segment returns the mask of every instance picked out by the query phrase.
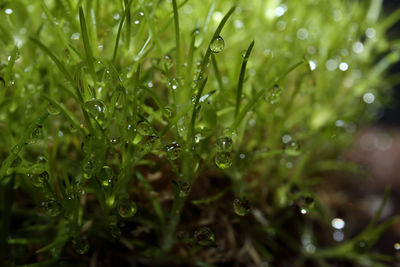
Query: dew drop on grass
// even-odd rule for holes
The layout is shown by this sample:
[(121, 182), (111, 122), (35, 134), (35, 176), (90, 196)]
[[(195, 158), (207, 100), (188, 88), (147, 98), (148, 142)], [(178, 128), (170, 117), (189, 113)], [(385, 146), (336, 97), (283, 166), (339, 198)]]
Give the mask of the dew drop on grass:
[(360, 240), (359, 242), (355, 242), (354, 245), (354, 250), (360, 253), (361, 253), (365, 252), (368, 248), (368, 243), (364, 240)]
[(116, 226), (118, 224), (118, 220), (117, 216), (113, 215), (109, 217), (109, 226)]
[(221, 169), (226, 169), (230, 167), (231, 167), (232, 163), (232, 157), (230, 152), (218, 152), (215, 157), (215, 162), (217, 166)]
[(104, 122), (105, 114), (105, 106), (102, 102), (102, 101), (95, 99), (94, 99), (87, 101), (85, 104), (86, 109), (90, 112), (97, 121), (101, 124)]
[(112, 169), (108, 166), (104, 166), (101, 170), (99, 175), (100, 181), (102, 185), (102, 186), (107, 187), (112, 183), (113, 179), (113, 173)]
[(164, 56), (164, 62), (167, 68), (170, 69), (172, 67), (173, 63), (172, 57), (168, 54)]
[(90, 248), (89, 242), (88, 242), (86, 237), (75, 237), (72, 239), (72, 243), (74, 250), (77, 252), (75, 253), (82, 254), (80, 255), (87, 253), (89, 250), (89, 246)]
[(125, 97), (123, 93), (121, 92), (119, 92), (119, 94), (115, 104), (115, 107), (118, 109), (122, 109), (124, 107), (125, 101)]
[(197, 244), (201, 246), (209, 246), (214, 244), (215, 242), (215, 236), (211, 229), (207, 227), (201, 227), (194, 232), (194, 239), (195, 239)]
[(21, 149), (21, 146), (17, 144), (18, 145), (13, 146), (11, 150), (11, 151), (13, 154), (17, 154)]
[(144, 152), (148, 152), (152, 150), (154, 148), (158, 147), (158, 146), (160, 143), (160, 141), (158, 137), (153, 135), (146, 135), (148, 136), (144, 136), (141, 141), (140, 144), (142, 146), (141, 148)]
[(36, 163), (32, 165), (31, 170), (32, 174), (39, 174), (45, 171), (46, 169), (46, 168), (45, 164), (41, 163)]
[(159, 58), (154, 57), (150, 59), (151, 64), (154, 66), (158, 66), (159, 65), (161, 60), (159, 59), (161, 58)]
[(291, 141), (286, 144), (285, 145), (285, 153), (290, 156), (295, 156), (300, 154), (300, 146), (298, 142), (294, 141)]
[(38, 142), (43, 136), (43, 126), (41, 125), (37, 125), (34, 129), (30, 135), (30, 136), (27, 141), (27, 144), (34, 144)]
[(47, 110), (50, 115), (54, 115), (55, 116), (60, 114), (60, 109), (54, 105), (53, 104), (49, 104), (47, 108)]
[(190, 194), (191, 187), (189, 183), (184, 181), (178, 183), (179, 191), (179, 195), (180, 197), (184, 197), (188, 196), (189, 192)]
[(44, 187), (46, 182), (49, 178), (49, 175), (47, 171), (45, 171), (39, 174), (31, 174), (28, 176), (32, 179), (31, 180), (32, 185), (38, 188), (42, 188)]
[(210, 46), (210, 50), (214, 53), (218, 53), (222, 52), (225, 46), (225, 44), (224, 40), (221, 36), (217, 36), (211, 43)]
[(49, 199), (51, 200), (48, 200), (43, 203), (43, 207), (48, 215), (51, 216), (56, 216), (60, 215), (62, 211), (62, 207), (60, 203), (55, 200)]
[(149, 124), (149, 123), (144, 120), (141, 120), (137, 122), (136, 126), (136, 130), (139, 134), (143, 136), (147, 135), (151, 135), (153, 132), (152, 128)]
[(280, 100), (281, 95), (282, 91), (280, 87), (277, 85), (275, 85), (270, 91), (268, 96), (268, 100), (270, 104), (275, 104), (279, 102)]
[(11, 168), (15, 168), (19, 166), (22, 162), (22, 160), (20, 156), (17, 156), (12, 162), (10, 166)]
[(113, 137), (109, 139), (110, 144), (112, 145), (116, 145), (120, 143), (121, 142), (121, 138), (119, 137)]
[(232, 148), (232, 139), (229, 137), (220, 137), (219, 139), (218, 137), (216, 144), (217, 142), (217, 151), (220, 152), (231, 152)]
[(176, 90), (178, 87), (178, 83), (176, 79), (174, 77), (169, 83), (169, 85), (172, 90)]
[(169, 107), (165, 107), (164, 110), (163, 114), (163, 118), (167, 121), (168, 121), (173, 118), (174, 114), (172, 109)]
[(111, 236), (116, 239), (119, 239), (120, 238), (122, 234), (121, 229), (117, 226), (113, 226), (111, 227), (110, 228)]
[(307, 214), (309, 210), (313, 208), (314, 204), (314, 197), (308, 194), (306, 195), (300, 196), (297, 200), (297, 204), (300, 210), (301, 214), (305, 215), (306, 214)]
[(43, 156), (40, 156), (38, 157), (36, 162), (38, 163), (36, 164), (46, 164), (47, 162), (47, 158)]
[(244, 198), (235, 198), (233, 202), (233, 208), (235, 213), (240, 216), (244, 216), (248, 214), (250, 212), (251, 208), (251, 203), (248, 199)]
[(123, 199), (125, 200), (121, 200), (118, 205), (118, 211), (119, 215), (123, 218), (127, 218), (131, 217), (136, 214), (137, 210), (137, 206), (136, 203), (127, 199)]
[(178, 158), (179, 157), (181, 153), (181, 149), (180, 145), (176, 142), (172, 142), (172, 143), (166, 146), (166, 149), (167, 155), (170, 160), (174, 160)]

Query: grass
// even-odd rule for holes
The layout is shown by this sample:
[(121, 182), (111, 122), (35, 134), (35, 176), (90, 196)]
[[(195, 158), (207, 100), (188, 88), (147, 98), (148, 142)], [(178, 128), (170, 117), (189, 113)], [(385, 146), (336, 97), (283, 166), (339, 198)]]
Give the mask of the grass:
[(44, 266), (98, 263), (108, 264), (179, 265), (212, 266), (222, 264), (266, 265), (327, 266), (334, 261), (370, 266), (389, 265), (393, 258), (377, 253), (373, 245), (387, 228), (399, 221), (397, 217), (381, 222), (379, 212), (364, 231), (342, 243), (334, 243), (318, 236), (317, 224), (327, 230), (334, 213), (315, 195), (315, 185), (324, 183), (324, 173), (340, 170), (364, 175), (355, 164), (337, 160), (341, 152), (353, 142), (358, 129), (374, 119), (378, 110), (390, 101), (389, 94), (393, 78), (385, 72), (399, 60), (398, 40), (387, 40), (386, 32), (400, 17), (398, 10), (384, 17), (380, 11), (381, 1), (291, 1), (286, 4), (279, 1), (235, 1), (235, 7), (228, 1), (90, 1), (16, 0), (0, 3), (0, 119), (0, 182), (1, 210), (0, 259), (4, 265)]

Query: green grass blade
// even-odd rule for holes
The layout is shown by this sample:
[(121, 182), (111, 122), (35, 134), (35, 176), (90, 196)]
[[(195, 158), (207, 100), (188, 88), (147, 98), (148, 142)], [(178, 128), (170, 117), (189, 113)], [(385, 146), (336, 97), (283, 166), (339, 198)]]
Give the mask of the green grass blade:
[(89, 68), (89, 72), (90, 72), (94, 83), (96, 82), (96, 78), (94, 64), (94, 59), (91, 46), (90, 45), (85, 16), (82, 7), (79, 7), (79, 14), (80, 24), (82, 36), (86, 58), (87, 64)]
[(16, 145), (13, 147), (12, 152), (8, 156), (2, 163), (0, 169), (0, 181), (1, 183), (8, 169), (16, 158), (28, 139), (31, 134), (39, 124), (41, 125), (48, 118), (49, 114), (46, 110), (37, 120), (36, 120), (29, 125), (23, 133)]
[(75, 83), (72, 77), (65, 66), (45, 45), (35, 38), (32, 37), (28, 38), (33, 42), (43, 51), (51, 58), (61, 72), (65, 77), (73, 86)]
[(174, 15), (175, 35), (175, 41), (176, 45), (175, 49), (176, 53), (176, 74), (179, 78), (179, 74), (181, 65), (181, 51), (180, 38), (179, 19), (178, 9), (177, 5), (176, 0), (172, 0), (173, 9)]
[[(163, 210), (160, 204), (155, 198), (151, 198), (151, 200), (154, 210), (160, 221), (163, 226), (165, 223), (165, 219)], [(139, 171), (136, 171), (136, 175), (140, 183), (141, 183), (145, 190), (149, 192), (153, 192), (154, 191), (152, 187), (149, 183), (143, 176)]]
[(117, 55), (119, 42), (122, 28), (125, 18), (130, 10), (130, 5), (131, 7), (132, 0), (130, 0), (124, 12), (119, 24), (117, 34), (116, 41), (115, 43), (113, 55), (112, 62), (115, 63), (116, 57)]
[(241, 98), (243, 89), (243, 85), (244, 81), (246, 68), (248, 60), (255, 43), (253, 40), (252, 42), (248, 48), (242, 62), (240, 74), (238, 84), (236, 100), (235, 114), (235, 118), (237, 117), (240, 109)]
[(195, 97), (195, 101), (192, 114), (190, 127), (188, 133), (188, 140), (192, 139), (193, 141), (194, 136), (194, 132), (196, 117), (197, 108), (200, 100), (201, 94), (202, 96), (203, 91), (208, 79), (208, 77), (203, 80), (201, 85)]
[(286, 76), (288, 74), (295, 69), (301, 65), (306, 61), (302, 60), (301, 61), (297, 63), (292, 66), (280, 76), (276, 79), (275, 80), (273, 84), (257, 92), (255, 96), (251, 99), (239, 114), (236, 118), (232, 126), (231, 125), (231, 129), (236, 129), (244, 118), (248, 111), (250, 111), (266, 92), (271, 89), (274, 85), (274, 84), (278, 83), (283, 80)]
[(231, 15), (232, 15), (236, 8), (236, 6), (235, 6), (231, 8), (223, 18), (220, 23), (210, 41), (206, 52), (205, 56), (204, 56), (201, 64), (199, 73), (197, 77), (198, 83), (196, 84), (202, 84), (198, 82), (203, 79), (202, 78), (205, 71), (207, 67), (209, 60), (210, 56), (212, 52), (210, 47), (212, 43), (220, 34), (224, 26)]
[(222, 92), (224, 90), (223, 81), (222, 83), (222, 78), (217, 62), (214, 54), (211, 55), (212, 64), (215, 74), (219, 88)]

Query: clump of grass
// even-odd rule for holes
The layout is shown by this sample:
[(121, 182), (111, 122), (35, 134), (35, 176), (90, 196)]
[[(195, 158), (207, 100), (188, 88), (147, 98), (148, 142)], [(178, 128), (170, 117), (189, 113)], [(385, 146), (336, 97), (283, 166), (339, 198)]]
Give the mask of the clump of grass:
[(380, 18), (380, 2), (316, 1), (239, 1), (232, 7), (229, 1), (51, 1), (17, 0), (0, 4), (1, 62), (0, 68), (1, 204), (1, 260), (8, 265), (34, 264), (40, 266), (82, 262), (156, 265), (187, 264), (205, 266), (224, 263), (261, 264), (328, 265), (331, 260), (341, 260), (369, 266), (391, 260), (389, 256), (366, 253), (374, 244), (383, 231), (399, 220), (395, 218), (379, 224), (380, 211), (362, 233), (339, 245), (325, 244), (312, 224), (328, 225), (331, 218), (313, 191), (313, 185), (323, 181), (318, 175), (323, 170), (361, 170), (352, 164), (336, 160), (337, 155), (352, 142), (359, 127), (370, 121), (385, 102), (390, 83), (384, 72), (399, 59), (399, 47), (386, 39), (385, 33), (400, 17), (399, 12)]

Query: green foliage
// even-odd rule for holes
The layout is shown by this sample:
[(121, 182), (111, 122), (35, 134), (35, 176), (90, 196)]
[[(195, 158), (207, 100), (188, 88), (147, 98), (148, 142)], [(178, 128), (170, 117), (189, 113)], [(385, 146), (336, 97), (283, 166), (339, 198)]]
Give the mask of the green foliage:
[[(237, 260), (238, 248), (223, 236), (227, 228), (241, 247), (245, 243), (255, 264), (270, 262), (278, 266), (281, 261), (289, 260), (299, 266), (306, 262), (324, 265), (334, 258), (366, 265), (378, 264), (391, 258), (358, 250), (354, 244), (364, 241), (369, 250), (384, 230), (396, 222), (396, 218), (380, 224), (375, 220), (359, 236), (332, 248), (319, 247), (315, 230), (303, 218), (326, 224), (322, 205), (313, 192), (317, 172), (333, 170), (358, 171), (353, 165), (335, 160), (337, 155), (353, 141), (358, 128), (374, 118), (376, 111), (386, 102), (391, 78), (385, 76), (386, 70), (400, 58), (399, 46), (386, 39), (386, 30), (400, 18), (398, 11), (387, 17), (379, 19), (381, 1), (279, 1), (236, 1), (233, 8), (231, 1), (144, 1), (13, 0), (0, 2), (0, 158), (1, 210), (0, 261), (12, 265), (52, 266), (57, 263), (88, 261), (87, 255), (97, 255), (110, 250), (118, 262), (145, 264), (188, 264), (204, 266)], [(300, 236), (311, 233), (314, 243), (302, 244)], [(227, 255), (225, 259), (206, 255), (213, 252)], [(286, 248), (291, 256), (284, 260), (279, 256)], [(293, 226), (289, 235), (286, 228), (288, 223)]]

